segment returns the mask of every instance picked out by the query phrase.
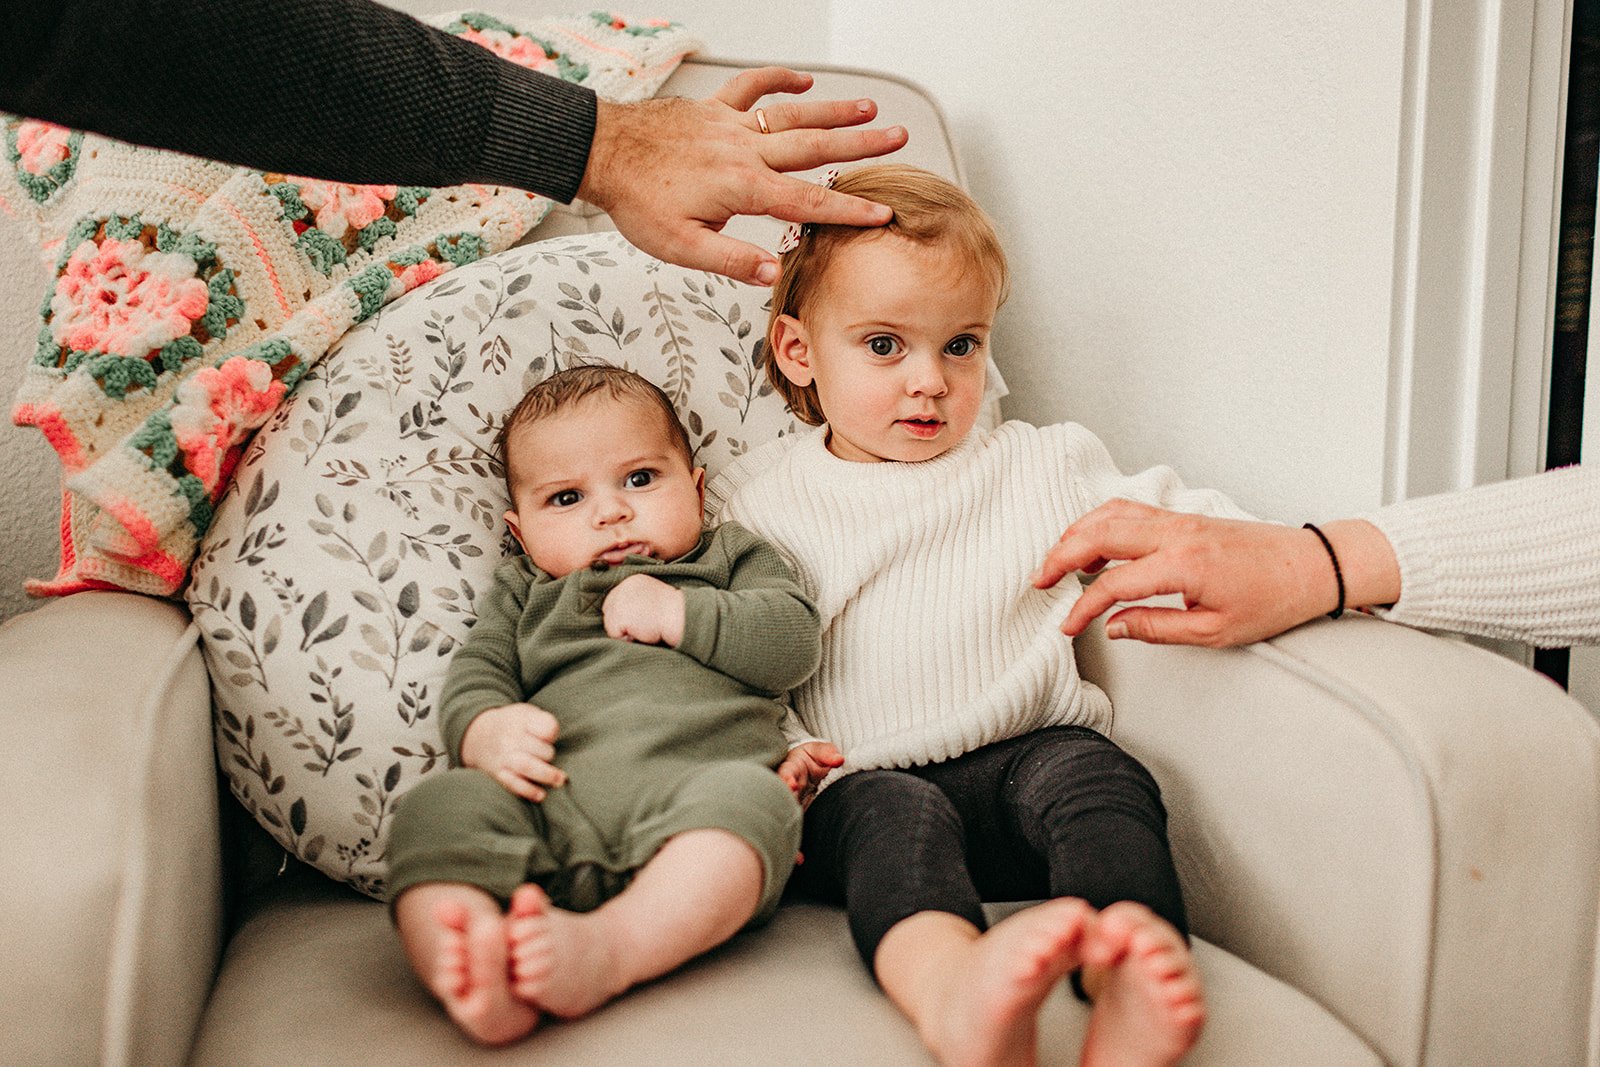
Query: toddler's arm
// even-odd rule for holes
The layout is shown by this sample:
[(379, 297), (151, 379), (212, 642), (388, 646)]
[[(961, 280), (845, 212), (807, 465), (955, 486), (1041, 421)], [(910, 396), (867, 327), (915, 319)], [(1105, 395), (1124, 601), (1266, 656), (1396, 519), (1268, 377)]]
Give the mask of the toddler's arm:
[(814, 798), (818, 786), (831, 770), (843, 764), (844, 758), (835, 745), (824, 741), (810, 741), (792, 748), (777, 768), (777, 773), (804, 807)]
[(1067, 489), (1066, 523), (1072, 522), (1112, 499), (1125, 499), (1170, 510), (1233, 519), (1250, 520), (1256, 518), (1215, 489), (1189, 489), (1169, 466), (1155, 466), (1131, 475), (1122, 473), (1099, 438), (1085, 428), (1074, 423), (1043, 428), (1040, 433), (1059, 435), (1065, 467), (1058, 482)]

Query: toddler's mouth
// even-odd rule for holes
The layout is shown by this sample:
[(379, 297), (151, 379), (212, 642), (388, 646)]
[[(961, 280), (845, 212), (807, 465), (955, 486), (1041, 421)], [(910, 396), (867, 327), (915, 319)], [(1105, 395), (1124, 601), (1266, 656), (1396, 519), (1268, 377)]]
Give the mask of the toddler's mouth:
[(914, 436), (921, 438), (930, 438), (937, 435), (944, 425), (944, 421), (933, 417), (911, 418), (899, 420), (897, 424), (901, 426)]

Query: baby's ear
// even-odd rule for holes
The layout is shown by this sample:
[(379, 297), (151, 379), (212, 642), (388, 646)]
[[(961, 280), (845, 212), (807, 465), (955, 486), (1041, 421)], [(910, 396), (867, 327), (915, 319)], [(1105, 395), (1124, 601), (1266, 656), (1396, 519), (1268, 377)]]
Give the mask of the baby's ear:
[(773, 324), (769, 338), (770, 348), (769, 357), (775, 361), (781, 373), (797, 387), (804, 388), (813, 383), (814, 376), (809, 360), (809, 339), (804, 325), (794, 316), (782, 315)]
[(518, 515), (515, 510), (507, 510), (504, 514), (505, 521), (511, 533), (523, 550), (524, 554), (528, 554), (529, 550), (523, 538)]

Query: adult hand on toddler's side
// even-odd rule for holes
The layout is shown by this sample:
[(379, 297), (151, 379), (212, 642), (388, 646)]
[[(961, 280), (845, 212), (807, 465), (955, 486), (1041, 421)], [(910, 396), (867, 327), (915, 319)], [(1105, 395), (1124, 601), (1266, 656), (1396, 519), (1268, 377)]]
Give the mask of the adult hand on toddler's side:
[(791, 749), (777, 768), (778, 775), (797, 797), (803, 807), (807, 807), (814, 797), (819, 783), (832, 770), (842, 765), (844, 761), (842, 754), (831, 742), (813, 741), (801, 744)]
[(838, 129), (871, 121), (877, 112), (873, 101), (819, 101), (779, 104), (762, 108), (770, 133), (763, 134), (751, 109), (758, 99), (772, 93), (803, 93), (813, 85), (813, 76), (779, 67), (766, 67), (738, 73), (707, 100), (665, 98), (622, 105), (600, 102), (593, 145), (578, 196), (606, 210), (619, 231), (633, 244), (653, 256), (690, 268), (717, 272), (750, 284), (770, 286), (778, 270), (773, 254), (720, 233), (734, 215), (771, 215), (786, 221), (873, 226), (888, 222), (890, 209), (782, 173), (876, 156), (903, 147), (908, 136), (904, 128), (852, 131)]
[(485, 710), (473, 719), (462, 739), (461, 764), (487, 772), (514, 794), (532, 802), (543, 801), (549, 788), (563, 786), (567, 780), (566, 774), (552, 763), (559, 725), (555, 717), (543, 709), (527, 703), (515, 703)]
[(605, 630), (609, 637), (647, 644), (665, 644), (675, 649), (682, 640), (685, 613), (683, 592), (647, 574), (635, 574), (617, 584), (607, 595), (602, 605), (602, 614)]
[[(1114, 560), (1130, 561), (1108, 570), (1087, 587), (1064, 621), (1061, 631), (1075, 638), (1114, 604), (1162, 594), (1182, 594), (1188, 609), (1140, 606), (1122, 609), (1106, 620), (1108, 637), (1222, 647), (1268, 638), (1335, 609), (1339, 591), (1329, 555), (1313, 531), (1294, 527), (1176, 513), (1125, 500), (1112, 500), (1074, 522), (1048, 552), (1032, 583), (1038, 588), (1050, 587), (1075, 570), (1094, 574)], [(1323, 526), (1339, 557), (1346, 589), (1345, 605), (1350, 608), (1393, 602), (1399, 596), (1399, 572), (1386, 538), (1368, 522), (1345, 520)]]

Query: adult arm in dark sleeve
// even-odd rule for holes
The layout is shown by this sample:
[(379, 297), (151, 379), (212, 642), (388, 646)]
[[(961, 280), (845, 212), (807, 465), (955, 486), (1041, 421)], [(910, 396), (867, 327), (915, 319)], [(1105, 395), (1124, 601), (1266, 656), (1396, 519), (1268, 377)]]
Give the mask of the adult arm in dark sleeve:
[(132, 141), (262, 169), (353, 183), (441, 186), (471, 182), (513, 186), (568, 201), (577, 195), (603, 209), (630, 242), (659, 259), (765, 286), (777, 277), (774, 254), (720, 232), (734, 215), (770, 215), (793, 222), (881, 225), (892, 215), (887, 208), (786, 174), (830, 163), (874, 157), (905, 145), (906, 129), (848, 130), (877, 116), (872, 100), (769, 103), (763, 109), (770, 133), (762, 133), (752, 107), (766, 95), (805, 93), (812, 77), (776, 66), (741, 72), (706, 100), (659, 99), (629, 104), (600, 103), (589, 90), (528, 71), (486, 50), (367, 0), (0, 0), (7, 63), (0, 67), (0, 109)]
[(517, 66), (480, 47), (368, 0), (51, 0), (3, 0), (6, 63), (0, 66), (0, 109), (147, 145), (262, 169), (347, 182), (437, 186), (474, 182), (518, 187), (568, 202), (584, 178), (598, 106), (593, 91)]

